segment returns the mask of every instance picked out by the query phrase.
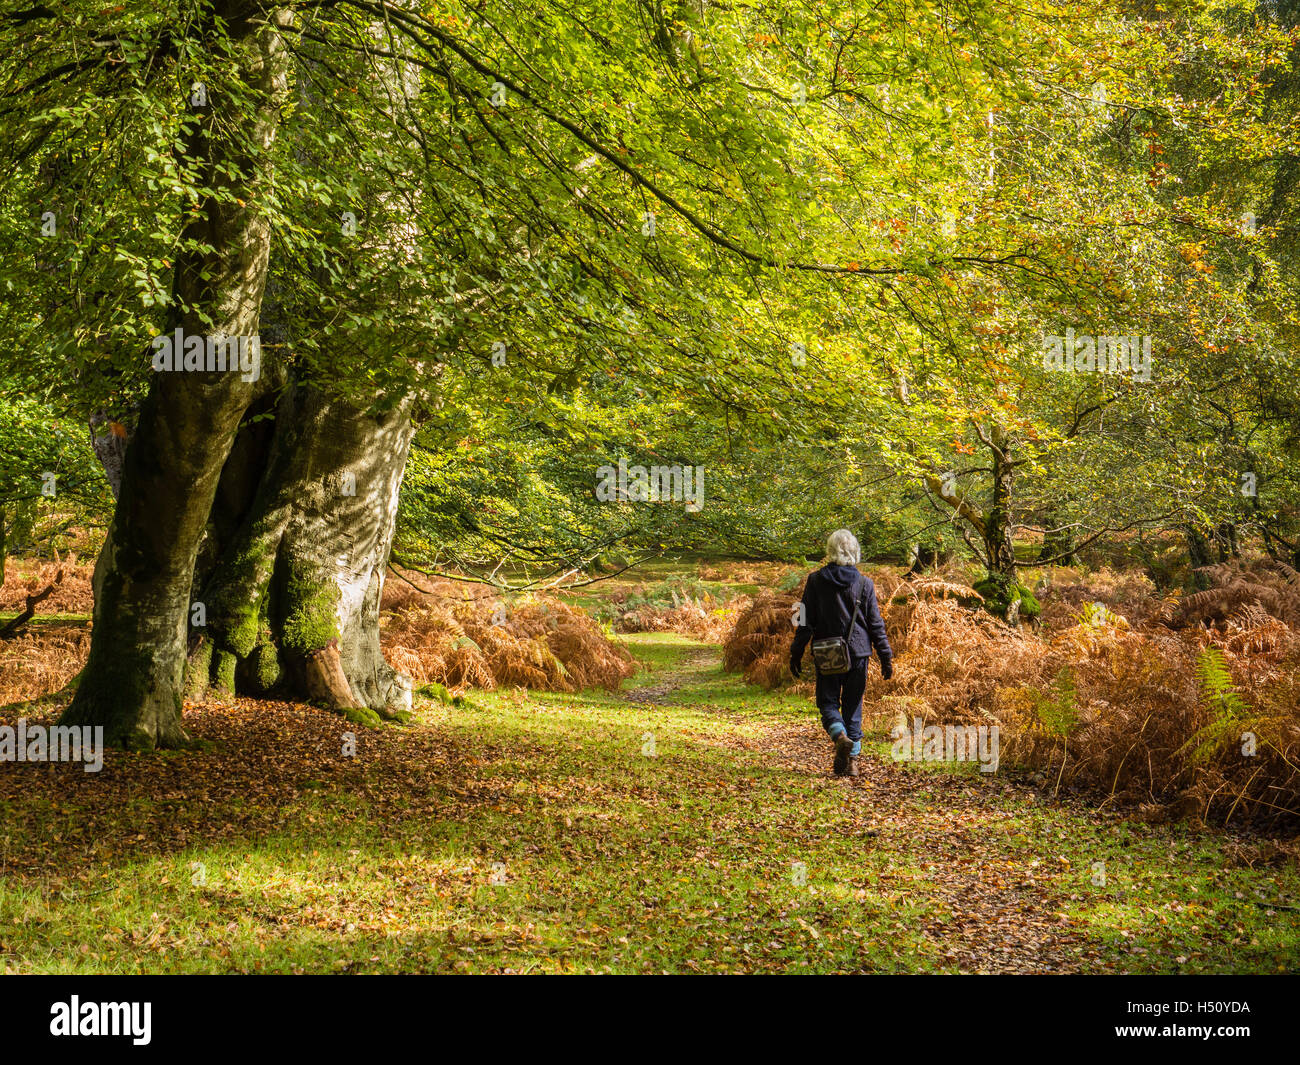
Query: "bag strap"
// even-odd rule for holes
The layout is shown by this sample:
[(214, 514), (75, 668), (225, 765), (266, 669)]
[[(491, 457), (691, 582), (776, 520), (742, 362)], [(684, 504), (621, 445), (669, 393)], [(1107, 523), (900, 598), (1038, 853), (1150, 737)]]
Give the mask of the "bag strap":
[(844, 639), (847, 641), (851, 640), (852, 633), (856, 623), (861, 603), (861, 594), (863, 586), (860, 584), (855, 584), (854, 607)]

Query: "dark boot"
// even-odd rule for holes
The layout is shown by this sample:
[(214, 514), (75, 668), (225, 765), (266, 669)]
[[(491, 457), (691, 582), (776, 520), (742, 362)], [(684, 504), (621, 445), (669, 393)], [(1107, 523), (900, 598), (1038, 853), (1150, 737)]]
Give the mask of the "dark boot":
[(846, 775), (852, 778), (860, 777), (860, 757), (851, 755), (848, 760), (847, 772)]
[(848, 766), (853, 743), (846, 734), (842, 733), (835, 739), (835, 754), (833, 764), (833, 771), (836, 776), (845, 776), (848, 772)]

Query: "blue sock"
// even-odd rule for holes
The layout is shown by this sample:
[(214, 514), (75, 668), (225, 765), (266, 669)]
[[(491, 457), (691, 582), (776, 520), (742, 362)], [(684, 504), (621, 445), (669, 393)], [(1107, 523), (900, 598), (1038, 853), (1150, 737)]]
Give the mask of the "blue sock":
[(856, 757), (860, 755), (861, 747), (861, 741), (860, 739), (853, 742), (853, 745), (851, 751), (851, 756)]
[(841, 735), (846, 734), (846, 728), (841, 722), (833, 722), (829, 729), (830, 739), (835, 740)]

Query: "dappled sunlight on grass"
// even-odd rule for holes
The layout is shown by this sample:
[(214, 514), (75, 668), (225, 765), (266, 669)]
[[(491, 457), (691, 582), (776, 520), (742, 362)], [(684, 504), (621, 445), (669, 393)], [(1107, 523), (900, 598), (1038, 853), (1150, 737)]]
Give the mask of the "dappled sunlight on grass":
[[(627, 693), (473, 692), (459, 705), (419, 700), (413, 726), (361, 732), (358, 757), (339, 767), (332, 751), (295, 770), (292, 789), (214, 793), (209, 810), (144, 796), (123, 804), (93, 842), (76, 835), (85, 795), (29, 794), (22, 820), (7, 819), (0, 912), (0, 954), (9, 971), (71, 972), (728, 971), (867, 971), (1272, 970), (1296, 964), (1292, 917), (1253, 904), (1298, 895), (1295, 868), (1223, 869), (1223, 839), (1100, 820), (1082, 808), (1053, 804), (996, 776), (890, 762), (887, 745), (868, 749), (868, 773), (852, 783), (830, 778), (826, 742), (807, 700), (753, 688), (719, 672), (717, 649), (659, 632), (625, 637), (636, 656), (657, 666), (634, 677)], [(201, 778), (212, 751), (116, 763), (113, 771)], [(302, 720), (326, 738), (338, 732), (337, 718), (304, 708)], [(56, 869), (35, 863), (35, 848), (59, 847), (69, 846)], [(177, 837), (161, 849), (144, 847), (151, 834)], [(1097, 861), (1106, 861), (1106, 886), (1091, 883)]]

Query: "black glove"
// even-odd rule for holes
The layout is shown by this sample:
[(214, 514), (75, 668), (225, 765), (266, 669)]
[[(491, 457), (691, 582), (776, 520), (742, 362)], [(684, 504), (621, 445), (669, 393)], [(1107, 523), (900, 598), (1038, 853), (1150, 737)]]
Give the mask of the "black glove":
[(892, 657), (882, 657), (880, 659), (881, 674), (883, 679), (888, 680), (892, 678), (893, 672)]
[(793, 677), (797, 679), (801, 678), (802, 671), (801, 662), (801, 655), (799, 659), (793, 656), (790, 658), (790, 671)]

